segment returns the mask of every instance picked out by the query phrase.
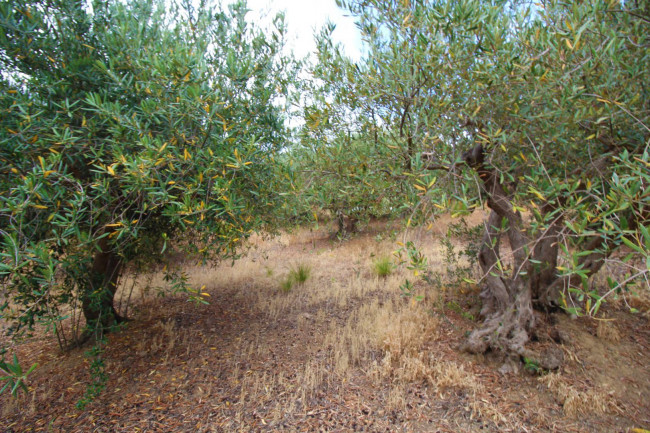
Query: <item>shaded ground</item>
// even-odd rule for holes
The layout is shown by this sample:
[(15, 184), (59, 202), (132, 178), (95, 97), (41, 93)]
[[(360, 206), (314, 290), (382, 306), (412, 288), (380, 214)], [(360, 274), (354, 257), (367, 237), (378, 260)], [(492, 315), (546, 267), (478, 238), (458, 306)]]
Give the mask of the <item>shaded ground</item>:
[[(271, 240), (255, 240), (256, 248), (238, 264), (207, 268), (184, 265), (192, 283), (209, 294), (210, 305), (196, 305), (181, 297), (156, 297), (139, 293), (127, 327), (111, 336), (104, 356), (108, 378), (106, 389), (82, 411), (75, 408), (90, 380), (84, 349), (61, 353), (53, 336), (44, 336), (16, 347), (23, 364), (38, 362), (40, 366), (29, 378), (30, 393), (17, 400), (0, 396), (0, 431), (123, 432), (244, 432), (271, 431), (302, 432), (476, 432), (625, 432), (650, 427), (650, 333), (646, 304), (638, 300), (643, 314), (630, 315), (617, 303), (607, 304), (606, 321), (576, 320), (557, 314), (544, 329), (549, 333), (560, 333), (566, 342), (560, 346), (567, 360), (559, 373), (542, 376), (524, 373), (502, 376), (493, 360), (462, 355), (455, 349), (466, 333), (478, 325), (472, 318), (477, 297), (476, 289), (416, 284), (423, 302), (401, 298), (399, 286), (409, 274), (399, 267), (385, 280), (374, 275), (371, 264), (380, 256), (389, 256), (396, 247), (397, 232), (374, 227), (342, 244), (329, 239), (325, 231), (303, 231)], [(444, 267), (444, 253), (439, 241), (440, 231), (418, 236), (424, 240), (423, 249), (433, 267)], [(286, 293), (279, 289), (290, 268), (301, 262), (312, 269), (310, 280)], [(148, 283), (138, 280), (136, 287), (142, 292), (147, 284), (157, 286), (160, 276)], [(536, 345), (556, 344), (542, 337)]]

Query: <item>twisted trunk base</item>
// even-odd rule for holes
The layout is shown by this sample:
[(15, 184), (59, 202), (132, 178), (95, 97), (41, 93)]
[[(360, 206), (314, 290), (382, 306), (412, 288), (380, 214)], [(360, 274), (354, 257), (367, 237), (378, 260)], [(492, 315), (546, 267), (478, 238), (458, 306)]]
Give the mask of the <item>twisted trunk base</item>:
[[(518, 360), (524, 358), (535, 361), (539, 367), (551, 370), (560, 367), (562, 355), (554, 353), (552, 357), (533, 353), (525, 347), (536, 324), (534, 308), (548, 312), (558, 307), (560, 295), (567, 288), (582, 283), (582, 277), (576, 274), (560, 277), (557, 271), (559, 237), (563, 222), (563, 213), (553, 205), (546, 203), (540, 210), (546, 224), (545, 230), (530, 238), (531, 231), (525, 227), (521, 215), (515, 210), (507, 189), (500, 181), (498, 173), (484, 165), (483, 147), (479, 145), (463, 155), (465, 162), (476, 170), (482, 182), (482, 192), (487, 198), (487, 204), (491, 211), (486, 223), (479, 256), (479, 262), (484, 276), (481, 296), (483, 303), (481, 313), (484, 321), (480, 328), (473, 331), (461, 348), (472, 353), (484, 353), (490, 350), (501, 352), (511, 359)], [(588, 278), (599, 270), (615, 247), (612, 240), (596, 235), (583, 246), (589, 253), (578, 258), (578, 266)], [(500, 240), (503, 235), (508, 237), (512, 255), (512, 270), (506, 272), (500, 249)]]

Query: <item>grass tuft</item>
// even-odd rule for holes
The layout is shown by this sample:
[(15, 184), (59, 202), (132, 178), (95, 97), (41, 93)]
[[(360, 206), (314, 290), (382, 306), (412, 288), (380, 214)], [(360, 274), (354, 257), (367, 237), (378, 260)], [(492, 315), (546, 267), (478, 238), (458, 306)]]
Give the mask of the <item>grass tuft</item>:
[(300, 285), (304, 284), (309, 278), (311, 274), (311, 266), (304, 264), (299, 264), (294, 268), (290, 270), (288, 278), (296, 283)]
[(280, 287), (282, 291), (282, 292), (287, 293), (291, 291), (293, 287), (294, 283), (294, 280), (289, 276), (281, 282)]
[(280, 283), (280, 287), (283, 292), (287, 293), (291, 291), (295, 285), (303, 285), (309, 278), (311, 274), (311, 267), (305, 264), (300, 264), (295, 267), (291, 269), (285, 279)]
[(382, 278), (386, 278), (392, 273), (394, 266), (390, 258), (391, 257), (382, 257), (377, 260), (373, 262), (373, 270), (376, 275)]

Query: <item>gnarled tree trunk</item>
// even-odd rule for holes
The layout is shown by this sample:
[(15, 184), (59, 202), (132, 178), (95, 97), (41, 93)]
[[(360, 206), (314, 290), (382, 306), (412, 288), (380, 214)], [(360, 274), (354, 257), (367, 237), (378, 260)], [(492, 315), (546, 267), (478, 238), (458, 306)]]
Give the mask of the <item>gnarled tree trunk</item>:
[[(484, 163), (484, 148), (480, 144), (463, 155), (465, 162), (477, 172), (482, 182), (482, 191), (487, 199), (487, 204), (491, 211), (485, 225), (485, 230), (479, 255), (479, 263), (484, 274), (481, 296), (483, 303), (481, 315), (484, 319), (482, 326), (472, 332), (462, 348), (473, 353), (483, 353), (489, 350), (498, 350), (515, 358), (520, 357), (534, 358), (542, 367), (550, 369), (560, 367), (556, 361), (547, 362), (533, 354), (525, 347), (535, 323), (534, 307), (545, 310), (556, 307), (562, 290), (581, 281), (580, 276), (560, 277), (557, 272), (557, 267), (559, 236), (563, 221), (562, 214), (550, 205), (545, 205), (541, 210), (543, 214), (549, 217), (550, 223), (544, 231), (531, 238), (520, 213), (515, 211), (508, 193), (495, 170), (486, 167)], [(593, 237), (584, 248), (592, 252), (580, 258), (579, 264), (589, 277), (599, 270), (608, 254), (612, 251), (613, 244), (601, 237)], [(502, 235), (507, 235), (512, 252), (512, 269), (509, 273), (504, 269), (500, 248)]]

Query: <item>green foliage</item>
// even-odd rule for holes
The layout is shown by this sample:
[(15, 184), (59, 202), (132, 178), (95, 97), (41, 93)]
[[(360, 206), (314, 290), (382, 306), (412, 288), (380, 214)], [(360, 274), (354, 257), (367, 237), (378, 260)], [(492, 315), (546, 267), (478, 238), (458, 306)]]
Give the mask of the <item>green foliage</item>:
[[(402, 139), (396, 139), (390, 130), (389, 122), (382, 107), (378, 105), (364, 85), (364, 77), (360, 75), (359, 66), (343, 55), (339, 47), (332, 43), (333, 26), (327, 26), (317, 37), (317, 61), (308, 68), (312, 78), (301, 82), (304, 98), (301, 105), (304, 124), (298, 133), (299, 143), (292, 148), (290, 155), (299, 180), (297, 190), (301, 200), (310, 206), (330, 211), (332, 215), (342, 215), (364, 223), (372, 218), (391, 217), (401, 217), (415, 205), (418, 191), (413, 185), (418, 176), (413, 175), (411, 160), (401, 147)], [(415, 147), (410, 152), (415, 155)]]
[[(647, 289), (649, 252), (646, 235), (650, 197), (647, 193), (650, 137), (650, 100), (647, 67), (650, 61), (650, 36), (646, 3), (609, 1), (575, 2), (550, 1), (535, 5), (522, 1), (439, 1), (395, 2), (350, 0), (338, 2), (358, 18), (368, 55), (356, 64), (343, 58), (326, 37), (322, 38), (318, 74), (332, 88), (346, 89), (331, 108), (325, 103), (318, 112), (319, 126), (334, 118), (337, 129), (359, 131), (359, 140), (373, 141), (391, 150), (421, 199), (416, 210), (422, 214), (437, 212), (441, 207), (461, 216), (482, 205), (491, 192), (480, 191), (482, 180), (474, 169), (463, 169), (463, 153), (481, 143), (485, 157), (485, 170), (495, 173), (506, 191), (515, 212), (527, 212), (532, 217), (521, 229), (531, 241), (527, 246), (532, 252), (536, 241), (559, 227), (558, 242), (562, 247), (556, 275), (567, 282), (563, 306), (580, 313), (595, 315), (606, 297), (632, 288), (637, 284)], [(586, 283), (592, 274), (581, 259), (590, 255), (616, 262), (631, 272), (611, 284), (604, 297)], [(615, 260), (611, 253), (623, 244), (632, 254)], [(526, 268), (510, 270), (526, 278)], [(525, 263), (541, 269), (550, 263)], [(417, 157), (421, 151), (427, 152), (427, 161)], [(423, 174), (425, 166), (435, 171)]]
[(287, 94), (294, 69), (290, 60), (280, 54), (284, 26), (279, 18), (268, 35), (254, 29), (245, 19), (246, 4), (239, 2), (223, 10), (204, 5), (201, 10), (187, 9), (161, 1), (94, 2), (91, 10), (80, 2), (63, 0), (52, 3), (35, 0), (24, 3), (0, 2), (0, 90), (0, 279), (9, 292), (12, 308), (2, 313), (22, 327), (53, 319), (58, 308), (89, 292), (107, 290), (107, 280), (92, 281), (93, 256), (105, 251), (123, 263), (145, 264), (159, 261), (169, 242), (206, 258), (236, 257), (238, 244), (256, 230), (273, 228), (282, 202), (280, 168), (274, 159), (287, 140), (279, 98)]
[(524, 364), (524, 368), (532, 374), (541, 375), (545, 373), (545, 371), (539, 364), (539, 362), (533, 359), (526, 357), (523, 358)]
[(373, 262), (373, 270), (376, 275), (381, 278), (385, 278), (391, 274), (394, 268), (394, 265), (390, 257), (381, 257)]
[(296, 283), (301, 285), (305, 283), (309, 278), (311, 274), (311, 267), (306, 264), (299, 264), (295, 267), (289, 271), (289, 278)]
[(401, 292), (401, 296), (405, 298), (409, 298), (416, 301), (420, 301), (424, 299), (424, 296), (420, 295), (416, 295), (416, 288), (410, 280), (406, 279), (400, 286), (399, 288)]
[[(395, 252), (395, 255), (399, 265), (406, 264), (407, 269), (413, 272), (416, 277), (423, 273), (428, 272), (428, 259), (415, 245), (412, 241), (409, 241), (405, 244), (398, 242), (398, 244), (402, 247)], [(403, 257), (405, 253), (407, 257)]]
[(292, 290), (295, 283), (295, 280), (289, 276), (288, 276), (280, 282), (280, 287), (282, 291), (282, 292), (287, 293), (291, 291)]
[(75, 405), (78, 409), (82, 410), (98, 396), (100, 395), (105, 388), (108, 381), (108, 376), (105, 370), (105, 364), (102, 356), (104, 351), (104, 346), (106, 342), (103, 340), (98, 340), (92, 348), (84, 353), (89, 360), (89, 368), (91, 379), (87, 386), (84, 394)]
[(299, 264), (290, 269), (286, 277), (281, 281), (280, 286), (281, 290), (286, 293), (290, 292), (295, 285), (302, 285), (308, 280), (311, 275), (311, 267), (306, 264)]
[(471, 321), (474, 321), (475, 319), (474, 315), (467, 311), (463, 310), (463, 308), (455, 301), (450, 301), (446, 303), (446, 308), (459, 314), (464, 318)]
[(37, 365), (35, 362), (28, 370), (24, 372), (19, 362), (16, 354), (14, 354), (12, 362), (8, 362), (3, 359), (0, 360), (0, 383), (5, 381), (5, 383), (0, 390), (1, 395), (5, 390), (9, 390), (12, 396), (16, 397), (20, 389), (26, 392), (28, 392), (26, 381), (29, 374), (33, 372)]
[(382, 148), (363, 140), (346, 136), (337, 136), (329, 140), (311, 136), (303, 131), (303, 144), (293, 149), (291, 157), (300, 174), (301, 186), (297, 191), (302, 202), (312, 208), (323, 209), (338, 217), (364, 222), (370, 219), (395, 215), (404, 210), (404, 206), (396, 201), (398, 185), (393, 183), (390, 174), (383, 161), (387, 161), (388, 155), (382, 152)]

